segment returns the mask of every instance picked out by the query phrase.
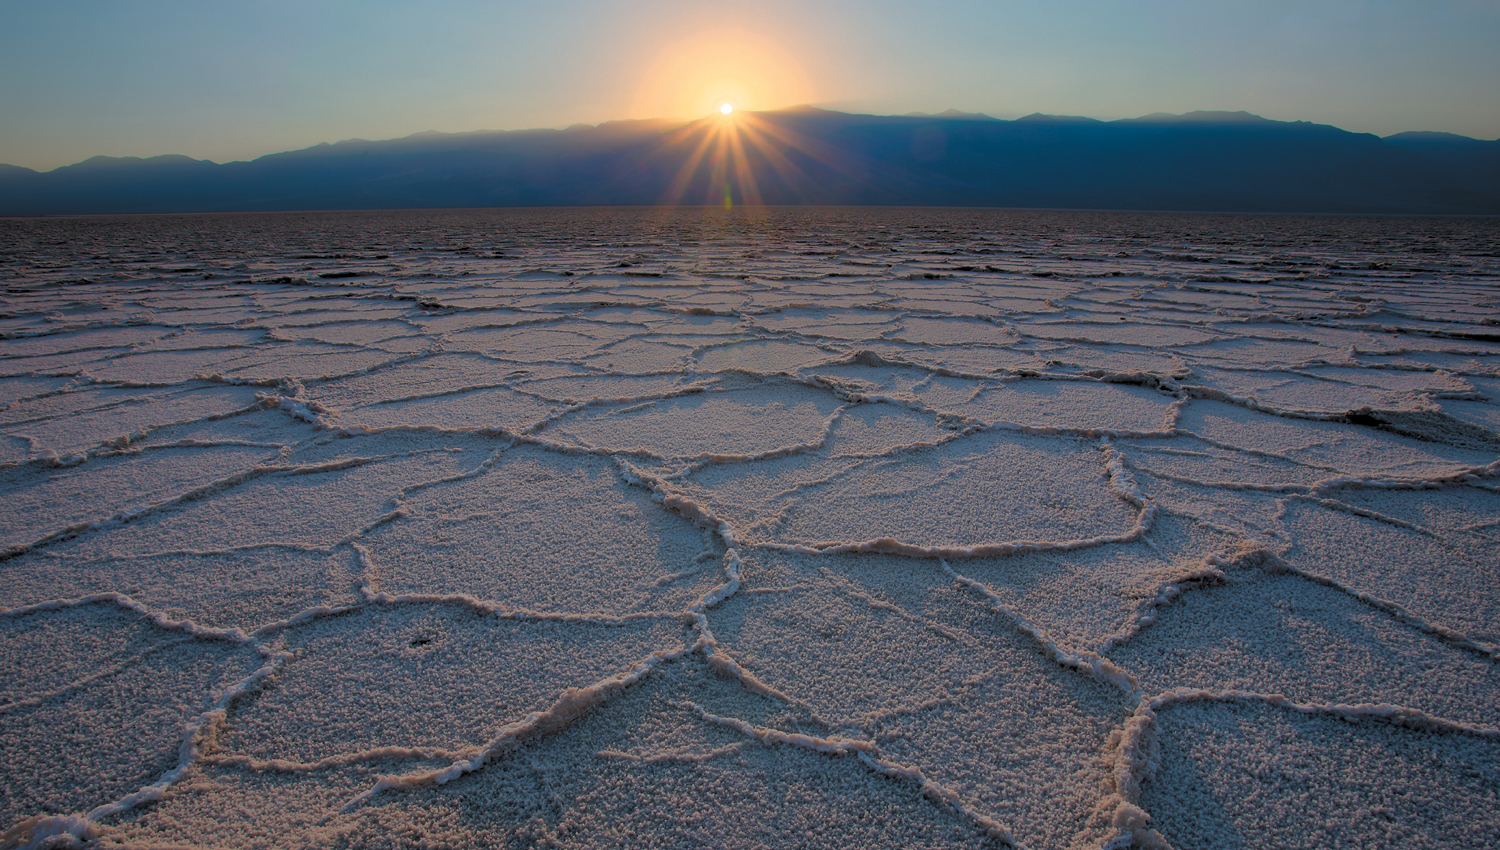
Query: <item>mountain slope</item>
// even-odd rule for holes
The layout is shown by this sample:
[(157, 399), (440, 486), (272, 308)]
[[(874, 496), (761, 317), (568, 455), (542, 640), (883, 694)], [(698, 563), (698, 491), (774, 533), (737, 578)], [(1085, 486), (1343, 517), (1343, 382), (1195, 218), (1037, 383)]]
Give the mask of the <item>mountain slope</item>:
[(98, 157), (46, 173), (0, 166), (0, 215), (666, 203), (721, 204), (727, 192), (733, 203), (948, 205), (1292, 212), (1500, 214), (1500, 143), (1436, 133), (1407, 133), (1385, 139), (1305, 122), (1278, 122), (1241, 112), (1201, 112), (1104, 122), (1068, 116), (1031, 115), (1009, 122), (966, 113), (895, 116), (859, 115), (803, 108), (694, 121), (623, 121), (558, 130), (422, 134), (386, 141), (351, 140), (220, 165), (173, 155), (147, 159)]

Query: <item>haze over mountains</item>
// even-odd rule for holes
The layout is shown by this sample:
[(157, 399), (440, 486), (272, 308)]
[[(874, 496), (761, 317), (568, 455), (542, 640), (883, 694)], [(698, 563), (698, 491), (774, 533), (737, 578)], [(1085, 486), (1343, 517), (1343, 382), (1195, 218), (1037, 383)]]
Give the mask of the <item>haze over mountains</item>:
[(581, 205), (722, 204), (727, 193), (734, 204), (932, 205), (1268, 212), (1500, 214), (1500, 143), (1443, 133), (1413, 132), (1382, 138), (1315, 123), (1273, 121), (1243, 112), (1162, 113), (1118, 121), (1036, 114), (1010, 121), (951, 110), (937, 115), (874, 116), (804, 107), (775, 112), (739, 113), (729, 119), (617, 121), (558, 130), (428, 132), (386, 141), (351, 140), (223, 164), (171, 155), (145, 159), (99, 157), (44, 173), (0, 164), (0, 215)]

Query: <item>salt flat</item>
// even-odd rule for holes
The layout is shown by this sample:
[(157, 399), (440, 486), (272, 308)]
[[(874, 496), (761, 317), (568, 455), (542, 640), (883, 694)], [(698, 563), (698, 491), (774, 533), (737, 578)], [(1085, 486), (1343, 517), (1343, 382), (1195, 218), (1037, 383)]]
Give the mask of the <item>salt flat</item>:
[(1500, 223), (1491, 220), (871, 209), (575, 209), (0, 219), (0, 830), (0, 846), (211, 847), (1500, 847)]

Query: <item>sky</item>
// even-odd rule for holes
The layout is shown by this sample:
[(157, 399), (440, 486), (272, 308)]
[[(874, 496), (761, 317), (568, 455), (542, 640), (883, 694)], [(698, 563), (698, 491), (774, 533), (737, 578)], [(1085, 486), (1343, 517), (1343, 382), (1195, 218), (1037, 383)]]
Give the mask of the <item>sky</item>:
[(742, 109), (772, 109), (801, 104), (876, 115), (956, 109), (1008, 118), (1038, 112), (1110, 119), (1203, 109), (1244, 110), (1277, 120), (1306, 120), (1379, 135), (1430, 129), (1495, 140), (1500, 132), (1500, 0), (923, 0), (427, 0), (421, 3), (389, 0), (0, 0), (0, 162), (44, 171), (95, 156), (183, 155), (223, 162), (351, 138), (386, 139), (423, 131), (511, 130), (652, 117), (700, 117), (729, 101)]

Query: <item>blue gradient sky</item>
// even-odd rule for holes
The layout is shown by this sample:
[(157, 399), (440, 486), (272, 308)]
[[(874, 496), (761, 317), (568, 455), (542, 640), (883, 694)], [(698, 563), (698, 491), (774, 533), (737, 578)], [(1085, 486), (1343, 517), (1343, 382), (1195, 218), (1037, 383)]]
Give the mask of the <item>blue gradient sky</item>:
[(98, 154), (148, 156), (172, 152), (223, 162), (352, 137), (391, 138), (425, 130), (521, 129), (624, 118), (706, 114), (725, 96), (744, 108), (773, 108), (805, 102), (836, 109), (881, 113), (958, 109), (1011, 118), (1035, 111), (1113, 118), (1202, 109), (1248, 110), (1274, 119), (1314, 121), (1382, 135), (1415, 129), (1448, 131), (1492, 140), (1500, 132), (1500, 0), (1198, 0), (1029, 0), (927, 0), (921, 4), (891, 0), (433, 0), (420, 4), (383, 0), (48, 0), (0, 0), (0, 162), (47, 170)]

